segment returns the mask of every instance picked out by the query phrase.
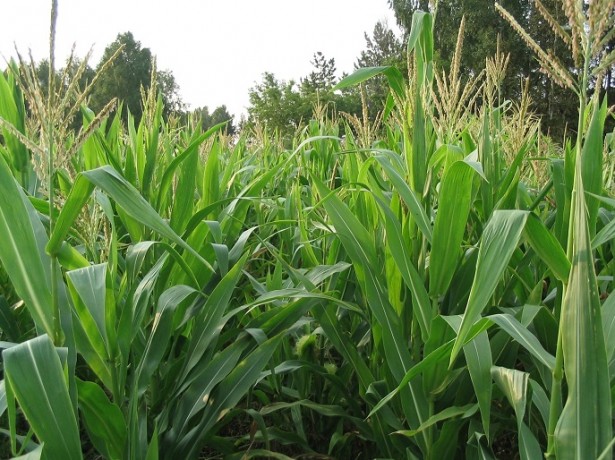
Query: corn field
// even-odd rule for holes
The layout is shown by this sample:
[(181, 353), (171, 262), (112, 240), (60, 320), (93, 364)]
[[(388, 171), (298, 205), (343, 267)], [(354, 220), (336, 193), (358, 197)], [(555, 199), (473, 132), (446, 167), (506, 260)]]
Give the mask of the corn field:
[[(592, 1), (585, 10), (582, 2), (565, 1), (569, 27), (556, 30), (570, 46), (579, 68), (570, 71), (524, 36), (550, 77), (579, 97), (579, 122), (575, 136), (559, 147), (543, 136), (529, 100), (502, 101), (498, 90), (507, 66), (501, 53), (486, 62), (486, 73), (465, 79), (455, 61), (447, 73), (434, 64), (434, 15), (417, 11), (408, 41), (409, 81), (395, 67), (362, 68), (340, 82), (338, 87), (357, 85), (378, 74), (387, 77), (391, 93), (376, 127), (366, 118), (316, 116), (287, 143), (264, 128), (230, 139), (220, 124), (203, 133), (194, 120), (165, 119), (155, 84), (143, 96), (144, 115), (138, 123), (113, 101), (97, 115), (87, 108), (87, 88), (68, 83), (44, 94), (28, 65), (13, 63), (0, 76), (0, 310), (2, 379), (0, 383), (1, 449), (5, 457), (29, 459), (366, 458), (411, 459), (611, 459), (614, 444), (613, 411), (615, 388), (615, 198), (612, 194), (615, 134), (603, 132), (606, 119), (614, 116), (596, 83), (615, 60), (603, 47), (614, 33), (614, 1)], [(75, 115), (83, 121), (79, 132), (69, 127)], [(498, 6), (513, 27), (520, 29), (514, 18)], [(462, 26), (456, 53), (462, 53)]]

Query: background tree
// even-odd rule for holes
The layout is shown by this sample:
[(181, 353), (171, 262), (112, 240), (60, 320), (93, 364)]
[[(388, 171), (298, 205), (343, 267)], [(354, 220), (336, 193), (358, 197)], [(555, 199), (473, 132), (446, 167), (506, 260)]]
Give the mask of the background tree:
[(296, 83), (292, 80), (288, 81), (278, 80), (273, 73), (265, 72), (262, 82), (249, 90), (249, 101), (247, 127), (253, 126), (258, 123), (262, 124), (272, 131), (277, 131), (283, 135), (291, 134), (300, 124), (305, 117), (300, 93), (296, 89)]
[(319, 51), (314, 54), (312, 62), (310, 61), (314, 68), (314, 70), (306, 77), (301, 79), (301, 91), (308, 94), (313, 93), (330, 91), (336, 82), (336, 66), (334, 58), (327, 59), (322, 52)]
[[(366, 33), (364, 35), (366, 42), (366, 49), (361, 51), (360, 55), (355, 64), (355, 69), (366, 67), (371, 67), (391, 65), (398, 67), (405, 74), (407, 67), (406, 63), (403, 42), (388, 26), (386, 22), (380, 21), (376, 23), (371, 36)], [(389, 87), (386, 79), (383, 75), (370, 79), (365, 84), (368, 97), (368, 112), (371, 119), (383, 108), (389, 91)]]
[(180, 113), (185, 110), (185, 106), (179, 94), (179, 87), (172, 72), (169, 70), (163, 70), (161, 71), (157, 71), (156, 76), (157, 80), (158, 90), (162, 95), (164, 104), (163, 114), (167, 117), (172, 113)]
[(412, 22), (412, 15), (418, 10), (429, 12), (430, 10), (430, 0), (387, 0), (390, 8), (394, 11), (398, 24), (401, 27), (406, 31), (410, 30)]
[[(153, 66), (153, 56), (149, 48), (143, 48), (140, 42), (136, 40), (131, 32), (118, 34), (116, 40), (107, 46), (96, 71), (123, 46), (121, 52), (113, 62), (101, 75), (95, 87), (90, 100), (90, 107), (96, 111), (101, 109), (111, 99), (116, 96), (138, 121), (142, 116), (141, 95), (141, 88), (148, 89), (150, 85)], [(178, 94), (178, 87), (171, 71), (156, 71), (156, 78), (162, 95), (166, 113), (182, 109), (182, 104)]]
[(193, 112), (199, 119), (202, 130), (205, 131), (214, 126), (220, 123), (228, 121), (228, 123), (225, 128), (226, 134), (233, 135), (237, 132), (233, 122), (233, 116), (228, 111), (226, 105), (218, 106), (212, 113), (209, 112), (209, 108), (206, 106), (195, 109)]
[[(502, 85), (502, 97), (506, 99), (518, 100), (520, 96), (522, 78), (530, 78), (530, 94), (534, 103), (533, 108), (542, 115), (543, 129), (560, 139), (566, 129), (574, 129), (576, 104), (569, 91), (553, 84), (541, 71), (539, 64), (518, 35), (496, 12), (493, 1), (475, 0), (446, 0), (438, 3), (434, 33), (436, 60), (441, 69), (449, 70), (456, 43), (457, 33), (461, 20), (465, 15), (467, 33), (464, 40), (461, 62), (461, 74), (469, 76), (478, 74), (485, 67), (485, 59), (496, 54), (497, 37), (500, 36), (501, 52), (511, 55), (506, 78)], [(554, 36), (534, 0), (500, 0), (501, 5), (508, 10), (545, 50), (553, 49), (558, 56), (566, 56), (565, 46), (561, 39)], [(413, 15), (416, 10), (429, 7), (429, 1), (389, 0), (389, 4), (395, 13), (398, 22), (407, 35), (410, 30)], [(566, 19), (561, 7), (561, 2), (553, 0), (543, 0), (542, 4), (550, 11), (556, 21), (564, 23)], [(571, 59), (566, 65), (573, 66)]]
[(116, 40), (106, 47), (97, 70), (123, 46), (122, 51), (112, 64), (101, 76), (92, 94), (90, 103), (93, 110), (98, 111), (113, 97), (117, 97), (138, 121), (142, 115), (141, 96), (141, 87), (148, 88), (150, 83), (152, 67), (152, 54), (149, 48), (142, 48), (141, 43), (135, 39), (130, 31), (117, 36)]
[(334, 94), (333, 87), (338, 81), (336, 75), (337, 70), (334, 58), (327, 59), (321, 51), (314, 53), (311, 63), (313, 67), (313, 71), (307, 76), (300, 80), (299, 90), (301, 96), (298, 108), (302, 119), (307, 122), (312, 116), (312, 112), (316, 106), (324, 108), (327, 114), (331, 115), (334, 111), (338, 110), (337, 103), (340, 102), (340, 94)]

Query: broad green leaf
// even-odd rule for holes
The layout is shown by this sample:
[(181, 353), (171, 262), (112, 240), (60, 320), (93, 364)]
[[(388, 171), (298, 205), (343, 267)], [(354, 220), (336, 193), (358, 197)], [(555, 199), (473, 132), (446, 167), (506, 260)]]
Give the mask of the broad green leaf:
[[(609, 221), (592, 240), (592, 250), (611, 240), (615, 235), (615, 218), (614, 220)], [(604, 196), (596, 195), (592, 194), (591, 196), (597, 200), (606, 204), (611, 207), (615, 207), (615, 199)]]
[(469, 404), (461, 407), (455, 406), (449, 407), (432, 416), (416, 430), (403, 430), (395, 432), (395, 434), (399, 434), (408, 437), (412, 437), (437, 423), (457, 417), (465, 418), (470, 417), (478, 410), (478, 404)]
[(493, 364), (493, 360), (488, 336), (486, 331), (479, 334), (476, 338), (465, 345), (463, 349), (468, 369), (480, 411), (483, 428), (486, 436), (489, 436), (490, 430), (490, 421), (492, 398), (491, 368)]
[(408, 208), (418, 227), (426, 238), (428, 242), (432, 243), (432, 228), (428, 217), (420, 201), (397, 170), (393, 166), (388, 156), (382, 153), (374, 158), (378, 161), (397, 192)]
[(439, 436), (432, 446), (431, 454), (431, 458), (436, 459), (444, 459), (455, 458), (455, 454), (460, 444), (459, 440), (459, 436), (461, 429), (467, 422), (462, 419), (449, 419), (442, 424), (442, 427), (439, 431)]
[(74, 308), (74, 314), (78, 320), (74, 325), (75, 339), (78, 350), (90, 367), (109, 390), (113, 390), (112, 371), (109, 366), (111, 350), (107, 335), (107, 321), (106, 282), (107, 264), (99, 264), (67, 272), (68, 290), (72, 299), (72, 304)]
[(408, 38), (407, 47), (408, 52), (415, 50), (419, 44), (423, 45), (427, 60), (431, 60), (433, 49), (433, 39), (432, 35), (433, 19), (433, 15), (429, 13), (417, 10), (412, 17), (412, 24), (410, 34)]
[[(26, 114), (23, 97), (14, 77), (20, 74), (14, 62), (11, 62), (7, 76), (3, 71), (0, 77), (0, 117), (13, 126), (19, 133), (26, 134), (25, 126)], [(4, 128), (0, 131), (4, 139), (4, 142), (10, 155), (12, 160), (12, 164), (16, 171), (25, 172), (30, 162), (30, 155), (25, 145), (13, 134), (8, 129)], [(22, 185), (27, 185), (23, 181)]]
[(527, 213), (522, 211), (502, 211), (498, 210), (493, 213), (484, 231), (480, 245), (477, 264), (473, 283), (461, 326), (450, 359), (450, 365), (454, 362), (466, 339), (473, 325), (480, 317), (483, 310), (487, 305), (494, 291), (504, 272), (513, 253), (517, 246), (527, 218)]
[(321, 415), (328, 417), (338, 417), (346, 419), (357, 425), (362, 425), (367, 429), (367, 424), (362, 420), (350, 415), (345, 408), (338, 405), (325, 404), (321, 403), (316, 403), (310, 400), (304, 399), (291, 402), (275, 402), (266, 406), (260, 410), (260, 415), (268, 415), (278, 411), (290, 409), (294, 407), (305, 407)]
[(556, 215), (555, 223), (553, 228), (555, 236), (563, 247), (566, 247), (567, 242), (570, 205), (570, 194), (568, 190), (568, 185), (566, 181), (566, 173), (564, 160), (560, 159), (555, 159), (551, 161), (551, 173), (556, 205), (555, 211)]
[(10, 460), (37, 460), (41, 459), (43, 454), (44, 444), (40, 445), (34, 449), (23, 455), (21, 455), (17, 457), (14, 457)]
[(488, 438), (484, 434), (472, 429), (472, 424), (470, 424), (469, 433), (469, 440), (467, 444), (466, 457), (469, 460), (496, 460), (496, 456), (494, 455), (492, 450), (489, 446)]
[(5, 380), (3, 379), (1, 380), (0, 381), (0, 416), (2, 416), (7, 409), (8, 407), (7, 396), (5, 384)]
[(351, 74), (345, 77), (336, 84), (333, 90), (339, 90), (354, 86), (367, 80), (383, 73), (390, 66), (380, 66), (376, 67), (367, 67), (358, 69)]
[(383, 398), (373, 407), (368, 416), (369, 417), (374, 415), (415, 378), (425, 371), (450, 355), (453, 343), (453, 341), (449, 341), (436, 349), (409, 370), (400, 383), (395, 389)]
[(90, 196), (95, 186), (99, 187), (120, 205), (132, 218), (155, 231), (192, 254), (204, 267), (212, 272), (214, 271), (210, 264), (174, 232), (168, 224), (139, 193), (133, 186), (108, 165), (92, 170), (83, 172), (79, 174), (59, 216), (55, 230), (51, 236), (46, 249), (51, 254), (56, 253), (78, 215)]
[(159, 441), (158, 426), (156, 425), (148, 446), (147, 451), (145, 456), (145, 460), (159, 460)]
[(604, 226), (595, 236), (592, 241), (592, 249), (595, 249), (612, 240), (615, 236), (615, 219), (613, 219)]
[(16, 318), (15, 314), (11, 308), (8, 304), (6, 298), (0, 294), (0, 329), (5, 337), (9, 340), (15, 342), (19, 341), (20, 335), (20, 325)]
[(208, 153), (208, 157), (204, 167), (202, 178), (202, 186), (200, 206), (206, 207), (216, 202), (221, 198), (220, 187), (220, 162), (219, 153), (220, 147), (218, 143), (215, 143)]
[(570, 270), (570, 263), (562, 247), (559, 242), (552, 233), (548, 231), (544, 224), (536, 215), (532, 213), (528, 217), (525, 229), (525, 235), (534, 250), (559, 280), (565, 283), (568, 281), (568, 277)]
[(568, 388), (566, 403), (559, 418), (555, 432), (555, 451), (559, 460), (597, 458), (612, 439), (612, 423), (611, 404), (604, 404), (611, 399), (609, 372), (601, 316), (601, 307), (590, 242), (584, 188), (579, 163), (575, 169), (575, 181), (572, 199), (569, 242), (570, 254), (569, 258), (573, 261), (568, 284), (562, 304), (560, 325), (561, 343), (563, 353), (565, 378)]
[(7, 273), (16, 292), (24, 301), (34, 321), (41, 333), (45, 332), (53, 337), (55, 331), (51, 297), (51, 258), (43, 251), (47, 238), (45, 230), (33, 207), (15, 181), (4, 159), (0, 156), (0, 241), (0, 261), (3, 268)]
[(599, 195), (602, 193), (603, 175), (603, 135), (605, 120), (607, 116), (607, 101), (605, 96), (602, 104), (599, 103), (598, 95), (597, 93), (591, 105), (592, 116), (583, 144), (581, 160), (583, 187), (585, 191), (589, 194), (585, 199), (588, 213), (587, 222), (590, 240), (595, 235), (595, 231), (598, 214), (599, 202), (593, 195)]
[(388, 236), (387, 241), (391, 254), (404, 281), (411, 293), (413, 301), (413, 315), (417, 319), (424, 342), (429, 336), (432, 321), (435, 314), (423, 280), (412, 263), (412, 255), (407, 243), (403, 236), (401, 226), (399, 222), (389, 207), (378, 198), (375, 199), (378, 203), (385, 218), (385, 224)]
[(608, 362), (612, 362), (615, 356), (615, 292), (612, 292), (605, 301), (602, 307), (602, 316), (603, 330)]
[(3, 354), (5, 378), (25, 416), (40, 442), (44, 444), (42, 459), (82, 459), (81, 446), (77, 422), (69, 394), (63, 367), (57, 352), (48, 336), (44, 335), (5, 350)]
[(91, 441), (99, 452), (107, 458), (112, 459), (118, 459), (123, 458), (123, 454), (124, 446), (127, 434), (127, 430), (123, 413), (117, 405), (109, 401), (108, 397), (101, 387), (92, 382), (77, 380), (79, 408), (83, 416), (83, 420), (90, 436)]
[[(385, 286), (375, 263), (378, 259), (374, 245), (366, 229), (345, 204), (335, 195), (330, 192), (320, 180), (312, 175), (312, 180), (323, 200), (323, 204), (336, 229), (337, 234), (350, 257), (360, 278), (363, 282), (367, 302), (374, 316), (383, 329), (387, 331), (382, 338), (387, 363), (393, 375), (399, 382), (411, 368), (411, 357), (403, 336), (399, 318), (389, 302)], [(404, 411), (411, 424), (417, 427), (427, 419), (428, 401), (422, 390), (422, 386), (412, 381), (408, 386), (410, 401), (402, 397), (402, 402), (406, 404)]]
[(369, 368), (358, 352), (355, 344), (348, 340), (341, 328), (336, 313), (337, 308), (333, 305), (329, 305), (323, 306), (322, 304), (315, 307), (313, 313), (323, 329), (327, 337), (338, 352), (349, 362), (357, 376), (358, 381), (360, 386), (359, 391), (364, 392), (375, 379)]
[(212, 127), (192, 141), (185, 150), (176, 156), (165, 170), (160, 183), (157, 202), (159, 207), (169, 192), (174, 174), (177, 169), (193, 155), (196, 151), (198, 153), (199, 146), (206, 140), (221, 129), (227, 122), (223, 122)]
[(610, 442), (605, 448), (601, 454), (597, 459), (598, 460), (607, 460), (607, 459), (612, 457), (612, 451), (615, 445), (615, 438), (613, 438)]
[(506, 397), (509, 402), (514, 409), (518, 425), (522, 422), (524, 417), (527, 404), (527, 391), (529, 379), (529, 374), (515, 369), (510, 369), (494, 365), (491, 369), (491, 374), (495, 382)]
[(235, 368), (247, 346), (247, 341), (237, 341), (218, 353), (206, 364), (201, 367), (181, 396), (175, 409), (169, 415), (173, 421), (173, 426), (177, 433), (186, 433), (192, 424), (192, 418), (200, 413), (206, 406), (209, 402), (212, 390)]
[(194, 332), (191, 338), (183, 368), (180, 375), (179, 382), (185, 382), (187, 377), (195, 366), (201, 361), (208, 346), (215, 337), (214, 333), (218, 328), (224, 314), (228, 308), (230, 299), (242, 273), (243, 268), (248, 256), (247, 252), (222, 279), (208, 298), (196, 320), (199, 325)]
[[(194, 199), (175, 199), (178, 197), (193, 197), (197, 184), (197, 174), (199, 159), (199, 150), (197, 146), (192, 153), (185, 158), (180, 167), (179, 174), (177, 174), (176, 183), (172, 194), (162, 195), (166, 201), (170, 201), (172, 205), (170, 225), (178, 234), (182, 233), (186, 225), (193, 214), (195, 203)], [(165, 208), (159, 207), (159, 211)]]
[(549, 400), (547, 395), (545, 391), (541, 385), (536, 381), (530, 378), (529, 382), (532, 392), (532, 397), (531, 399), (533, 404), (538, 410), (542, 419), (545, 430), (548, 428), (549, 420)]
[(531, 460), (543, 457), (543, 453), (535, 434), (528, 426), (525, 422), (522, 422), (519, 431), (519, 452), (522, 459)]
[(430, 294), (432, 298), (437, 298), (445, 294), (456, 270), (461, 253), (461, 249), (471, 205), (473, 180), (475, 176), (474, 171), (467, 163), (461, 161), (455, 163), (449, 168), (442, 181), (438, 199), (438, 207), (434, 226), (432, 248), (430, 258)]
[(78, 314), (82, 322), (92, 322), (91, 329), (86, 326), (86, 333), (99, 335), (105, 344), (108, 345), (107, 336), (106, 286), (107, 264), (103, 263), (67, 272), (67, 276), (71, 293), (75, 294), (73, 297), (74, 304), (78, 309)]
[(149, 200), (151, 192), (155, 190), (155, 185), (152, 180), (157, 166), (160, 161), (159, 148), (160, 126), (162, 119), (161, 115), (163, 106), (162, 99), (162, 94), (158, 92), (158, 97), (156, 101), (155, 112), (151, 118), (145, 117), (140, 118), (139, 131), (143, 133), (144, 145), (144, 162), (142, 172), (142, 176), (140, 177), (141, 191), (144, 197)]
[(384, 339), (390, 346), (385, 345), (389, 359), (389, 365), (393, 373), (401, 379), (403, 375), (404, 362), (410, 362), (410, 357), (407, 348), (402, 344), (403, 340), (400, 334), (399, 318), (395, 313), (387, 299), (384, 285), (373, 263), (378, 259), (375, 248), (367, 231), (346, 205), (327, 189), (319, 180), (314, 177), (314, 181), (321, 196), (326, 197), (323, 204), (334, 224), (337, 234), (353, 261), (356, 269), (364, 280), (365, 289), (369, 305), (380, 324), (388, 330), (390, 339)]
[(180, 304), (199, 293), (192, 287), (181, 285), (171, 287), (162, 293), (158, 301), (155, 314), (153, 319), (152, 326), (141, 360), (135, 372), (137, 383), (137, 393), (140, 395), (144, 393), (150, 383), (150, 378), (158, 367), (165, 353), (169, 346), (170, 340), (174, 325), (174, 318), (175, 312)]
[(513, 408), (517, 419), (518, 435), (518, 445), (521, 458), (525, 460), (533, 460), (542, 456), (542, 452), (539, 444), (535, 436), (523, 420), (527, 405), (527, 391), (529, 379), (529, 374), (515, 369), (510, 369), (494, 366), (491, 371), (494, 380), (506, 397)]
[(555, 369), (555, 357), (546, 351), (542, 345), (534, 335), (513, 316), (508, 314), (498, 314), (487, 317), (492, 321), (498, 325), (503, 330), (520, 344), (536, 358), (552, 371)]
[(276, 350), (285, 334), (284, 332), (258, 345), (255, 350), (238, 363), (234, 370), (218, 385), (199, 424), (186, 436), (178, 442), (175, 458), (193, 458), (198, 454), (202, 440), (206, 437), (211, 428), (224, 412), (235, 406), (259, 377), (260, 373)]

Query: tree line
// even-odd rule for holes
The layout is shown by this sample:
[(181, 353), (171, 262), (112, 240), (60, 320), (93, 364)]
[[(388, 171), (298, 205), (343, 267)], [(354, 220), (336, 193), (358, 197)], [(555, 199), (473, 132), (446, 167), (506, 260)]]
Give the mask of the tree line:
[[(129, 31), (118, 35), (114, 42), (107, 46), (98, 65), (81, 74), (81, 84), (85, 85), (102, 67), (107, 60), (121, 49), (113, 62), (100, 76), (93, 90), (88, 105), (96, 112), (115, 96), (122, 102), (124, 117), (129, 112), (138, 121), (142, 115), (141, 90), (150, 88), (153, 71), (164, 105), (166, 115), (174, 114), (184, 118), (195, 116), (205, 129), (227, 120), (227, 133), (234, 134), (240, 126), (250, 128), (259, 125), (283, 136), (289, 136), (313, 117), (314, 111), (326, 116), (344, 113), (349, 115), (364, 116), (364, 104), (372, 122), (383, 107), (388, 94), (388, 86), (383, 76), (370, 80), (361, 88), (356, 87), (334, 92), (335, 85), (347, 74), (338, 75), (335, 59), (317, 51), (312, 59), (313, 71), (297, 80), (283, 81), (270, 72), (264, 73), (261, 81), (249, 89), (248, 117), (237, 122), (224, 105), (211, 109), (206, 106), (187, 110), (179, 94), (179, 88), (171, 70), (154, 70), (154, 58), (150, 49), (142, 46)], [(459, 26), (465, 17), (465, 34), (460, 64), (461, 75), (468, 79), (481, 73), (485, 66), (485, 60), (495, 54), (499, 45), (502, 53), (509, 55), (506, 75), (501, 84), (502, 99), (519, 100), (524, 84), (529, 90), (534, 109), (542, 118), (543, 130), (559, 139), (574, 130), (576, 107), (570, 90), (559, 87), (546, 77), (539, 64), (517, 33), (497, 13), (493, 3), (482, 0), (449, 0), (436, 2), (427, 0), (387, 0), (404, 35), (398, 36), (383, 22), (377, 22), (371, 34), (365, 33), (365, 48), (356, 59), (354, 68), (388, 65), (394, 65), (407, 74), (405, 43), (412, 25), (412, 16), (416, 10), (428, 10), (436, 14), (434, 45), (439, 71), (449, 71), (455, 50)], [(555, 0), (501, 0), (502, 5), (514, 15), (540, 46), (558, 56), (566, 56), (566, 44), (552, 32), (539, 8), (548, 10), (555, 21), (566, 22), (561, 3)], [(611, 68), (601, 85), (611, 101), (615, 100), (615, 69)], [(38, 64), (37, 73), (44, 89), (48, 76), (48, 63), (43, 61)], [(608, 45), (608, 49), (615, 50), (615, 36)], [(572, 57), (563, 63), (573, 68)], [(76, 67), (80, 64), (76, 60), (69, 64)], [(607, 128), (612, 129), (612, 117)], [(59, 73), (71, 74), (64, 69)]]

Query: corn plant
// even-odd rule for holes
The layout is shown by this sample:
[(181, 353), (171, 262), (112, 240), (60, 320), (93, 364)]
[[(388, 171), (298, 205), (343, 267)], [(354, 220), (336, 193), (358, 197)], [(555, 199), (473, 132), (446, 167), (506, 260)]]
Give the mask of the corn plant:
[[(579, 97), (579, 123), (576, 140), (562, 146), (563, 156), (543, 160), (551, 170), (533, 169), (530, 154), (541, 151), (539, 129), (526, 98), (517, 104), (502, 100), (499, 89), (507, 59), (500, 53), (487, 62), (485, 73), (464, 83), (457, 64), (443, 74), (434, 60), (433, 30), (438, 16), (417, 12), (408, 41), (409, 82), (393, 67), (362, 68), (339, 83), (340, 89), (383, 73), (390, 85), (390, 96), (375, 126), (347, 115), (335, 120), (316, 115), (285, 146), (262, 129), (230, 142), (218, 125), (207, 131), (166, 118), (154, 81), (143, 97), (144, 115), (138, 124), (110, 106), (96, 115), (86, 107), (87, 98), (72, 86), (47, 101), (24, 66), (11, 65), (0, 81), (0, 262), (10, 281), (9, 302), (0, 298), (3, 372), (0, 393), (10, 456), (32, 458), (300, 458), (497, 458), (517, 451), (520, 458), (612, 458), (612, 395), (615, 354), (615, 298), (611, 293), (615, 202), (608, 194), (610, 169), (603, 167), (603, 150), (612, 150), (612, 137), (603, 139), (608, 103), (589, 91), (614, 58), (601, 52), (612, 32), (613, 2), (596, 1), (585, 12), (580, 2), (562, 3), (568, 27), (559, 26), (544, 6), (540, 13), (570, 47), (579, 68), (571, 73), (524, 35), (549, 73)], [(78, 112), (83, 120), (81, 133), (69, 133), (67, 119)], [(454, 60), (462, 53), (463, 23)], [(513, 17), (497, 8), (523, 34)]]

